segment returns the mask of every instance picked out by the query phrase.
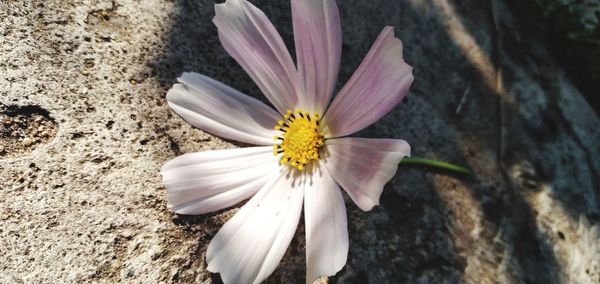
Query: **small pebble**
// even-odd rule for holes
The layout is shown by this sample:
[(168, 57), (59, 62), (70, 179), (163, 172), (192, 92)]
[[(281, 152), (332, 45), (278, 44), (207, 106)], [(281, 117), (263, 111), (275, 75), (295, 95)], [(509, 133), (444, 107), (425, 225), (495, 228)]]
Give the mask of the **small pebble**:
[(49, 133), (46, 131), (42, 131), (44, 132), (41, 132), (40, 136), (45, 138), (49, 137)]
[(27, 137), (28, 138), (24, 138), (22, 142), (23, 145), (27, 147), (32, 145), (34, 141), (31, 139)]
[(44, 126), (39, 126), (37, 130), (39, 131), (37, 132), (42, 132), (44, 130)]
[(0, 146), (0, 154), (3, 154), (5, 150), (3, 146)]
[(35, 122), (39, 122), (43, 119), (42, 118), (41, 116), (37, 116), (34, 120)]
[(9, 126), (12, 125), (12, 121), (11, 119), (7, 119), (3, 121), (3, 123), (5, 126)]

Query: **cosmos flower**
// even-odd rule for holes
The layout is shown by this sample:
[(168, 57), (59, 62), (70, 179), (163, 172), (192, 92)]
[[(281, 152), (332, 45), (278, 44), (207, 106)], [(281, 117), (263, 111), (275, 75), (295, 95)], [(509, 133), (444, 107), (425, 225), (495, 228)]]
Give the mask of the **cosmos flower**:
[(346, 211), (342, 188), (358, 207), (366, 211), (377, 205), (384, 186), (394, 175), (402, 158), (410, 154), (410, 146), (403, 140), (346, 137), (376, 122), (398, 104), (406, 94), (413, 80), (412, 68), (402, 60), (402, 42), (394, 37), (393, 28), (385, 27), (358, 68), (330, 104), (338, 72), (341, 53), (341, 29), (338, 9), (334, 0), (291, 0), (297, 66), (295, 65), (280, 36), (268, 19), (260, 10), (245, 0), (228, 0), (222, 4), (215, 5), (216, 15), (213, 20), (218, 29), (219, 37), (226, 51), (244, 68), (276, 110), (209, 77), (193, 73), (184, 73), (167, 94), (168, 105), (186, 121), (198, 128), (217, 136), (258, 146), (236, 149), (209, 151), (182, 155), (166, 163), (160, 172), (167, 191), (169, 209), (180, 214), (202, 214), (225, 208), (251, 198), (220, 230), (209, 244), (206, 258), (208, 271), (218, 272), (226, 283), (255, 283), (263, 281), (275, 270), (292, 239), (303, 209), (306, 232), (306, 280), (310, 283), (320, 276), (330, 276), (341, 270), (346, 263), (349, 246)]

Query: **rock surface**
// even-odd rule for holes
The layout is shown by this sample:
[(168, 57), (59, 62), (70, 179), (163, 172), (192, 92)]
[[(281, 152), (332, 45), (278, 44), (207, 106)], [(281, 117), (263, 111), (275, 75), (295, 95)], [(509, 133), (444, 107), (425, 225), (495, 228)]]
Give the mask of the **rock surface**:
[[(414, 67), (415, 81), (407, 99), (379, 122), (358, 134), (362, 136), (403, 138), (413, 146), (413, 155), (467, 165), (473, 174), (466, 178), (424, 168), (402, 166), (385, 190), (379, 207), (364, 213), (347, 199), (351, 243), (347, 266), (335, 276), (322, 281), (349, 283), (600, 283), (600, 120), (545, 46), (543, 35), (513, 16), (503, 0), (481, 1), (414, 0), (384, 1), (340, 1), (344, 43), (339, 87), (348, 79), (383, 26), (392, 25), (404, 45), (405, 60)], [(220, 282), (220, 276), (207, 272), (204, 260), (207, 244), (236, 208), (202, 216), (178, 216), (169, 212), (159, 174), (160, 165), (181, 153), (243, 146), (219, 139), (189, 126), (169, 109), (163, 96), (182, 71), (202, 72), (260, 99), (260, 93), (246, 74), (222, 49), (212, 22), (213, 1), (177, 0), (128, 0), (20, 1), (0, 1), (0, 123), (0, 283), (161, 282), (171, 283)], [(304, 227), (300, 225), (292, 244), (269, 283), (302, 283), (304, 279)], [(289, 2), (253, 1), (272, 19), (289, 47), (293, 46)], [(24, 122), (10, 126), (3, 121), (16, 118)]]

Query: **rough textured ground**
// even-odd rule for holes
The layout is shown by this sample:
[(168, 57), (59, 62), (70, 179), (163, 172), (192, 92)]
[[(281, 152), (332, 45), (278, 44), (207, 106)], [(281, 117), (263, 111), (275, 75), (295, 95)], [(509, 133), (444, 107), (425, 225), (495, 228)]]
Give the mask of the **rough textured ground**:
[[(413, 155), (468, 165), (473, 174), (467, 178), (416, 167), (402, 166), (383, 194), (380, 207), (364, 213), (347, 200), (351, 242), (347, 266), (335, 276), (325, 280), (334, 283), (600, 283), (600, 120), (548, 50), (543, 33), (515, 18), (502, 0), (482, 1), (411, 0), (395, 1), (340, 1), (344, 43), (340, 83), (348, 79), (384, 25), (395, 25), (397, 36), (403, 40), (405, 60), (414, 67), (415, 81), (406, 100), (381, 121), (362, 132), (361, 136), (405, 138), (413, 147)], [(182, 71), (194, 71), (207, 74), (254, 96), (261, 96), (249, 78), (221, 48), (212, 22), (212, 1), (180, 0), (153, 0), (23, 1), (7, 0), (0, 2), (0, 283), (164, 282), (169, 283), (220, 282), (219, 276), (207, 272), (204, 260), (207, 243), (236, 209), (198, 217), (180, 216), (168, 212), (158, 170), (164, 162), (182, 153), (240, 146), (191, 128), (168, 108), (163, 95)], [(304, 282), (304, 229), (301, 225), (284, 259), (268, 282)], [(288, 1), (254, 1), (273, 20), (289, 46), (293, 46)]]

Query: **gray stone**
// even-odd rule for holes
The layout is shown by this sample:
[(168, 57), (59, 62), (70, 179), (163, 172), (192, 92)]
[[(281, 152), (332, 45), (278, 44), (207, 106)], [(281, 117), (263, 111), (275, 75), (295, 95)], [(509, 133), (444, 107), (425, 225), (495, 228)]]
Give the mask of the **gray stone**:
[[(401, 166), (381, 197), (381, 205), (366, 213), (347, 200), (351, 247), (346, 267), (328, 282), (415, 283), (596, 283), (600, 282), (600, 159), (600, 120), (548, 49), (542, 34), (513, 15), (503, 1), (453, 1), (437, 0), (377, 1), (339, 1), (343, 28), (343, 56), (338, 88), (349, 78), (384, 25), (393, 25), (404, 46), (405, 60), (414, 67), (415, 81), (406, 100), (380, 121), (356, 135), (361, 136), (403, 138), (412, 145), (413, 156), (437, 159), (468, 166), (472, 173), (468, 178), (425, 168)], [(2, 135), (0, 142), (5, 154), (0, 155), (0, 283), (106, 282), (220, 282), (219, 277), (206, 271), (205, 254), (209, 241), (239, 207), (201, 216), (178, 216), (167, 211), (165, 191), (160, 182), (159, 169), (167, 161), (182, 153), (240, 147), (191, 127), (169, 109), (163, 96), (183, 70), (204, 73), (264, 101), (255, 85), (237, 64), (223, 51), (212, 23), (213, 1), (135, 1), (131, 0), (95, 1), (1, 1), (0, 5), (0, 115), (9, 116), (7, 109), (32, 106), (48, 114), (40, 119), (48, 136), (24, 150)], [(304, 282), (304, 228), (302, 222), (279, 268), (266, 282)], [(293, 46), (289, 2), (254, 1), (272, 19), (289, 47)], [(19, 126), (36, 121), (19, 112)]]

